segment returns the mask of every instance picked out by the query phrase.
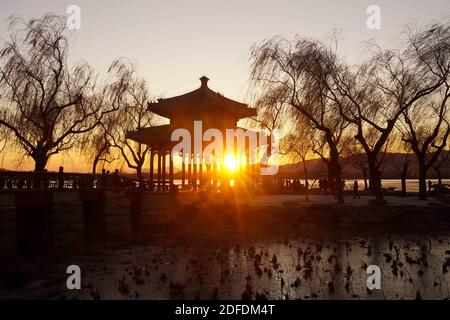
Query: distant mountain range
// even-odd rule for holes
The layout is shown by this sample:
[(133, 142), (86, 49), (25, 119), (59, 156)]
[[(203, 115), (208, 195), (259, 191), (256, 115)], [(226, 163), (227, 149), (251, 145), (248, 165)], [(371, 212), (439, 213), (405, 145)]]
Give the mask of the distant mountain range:
[[(400, 179), (400, 168), (405, 155), (400, 153), (386, 153), (384, 156), (382, 168), (382, 178), (387, 179)], [(313, 179), (327, 176), (327, 170), (324, 161), (320, 159), (312, 159), (305, 162), (307, 163), (308, 177)], [(304, 178), (303, 165), (302, 163), (294, 163), (280, 166), (278, 177), (293, 178)], [(343, 178), (363, 178), (362, 171), (351, 164), (353, 159), (341, 159), (342, 172)], [(407, 178), (412, 179), (418, 177), (417, 169), (415, 162), (416, 157), (412, 154), (410, 154), (411, 163)], [(442, 178), (450, 178), (450, 159), (440, 168)], [(431, 168), (428, 173), (429, 177), (433, 178), (437, 178), (435, 171)]]

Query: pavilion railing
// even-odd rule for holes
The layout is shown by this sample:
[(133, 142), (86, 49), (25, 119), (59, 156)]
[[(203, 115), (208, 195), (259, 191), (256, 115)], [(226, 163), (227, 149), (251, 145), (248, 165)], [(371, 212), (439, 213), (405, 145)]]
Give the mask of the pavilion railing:
[(59, 172), (49, 172), (45, 171), (41, 172), (5, 171), (0, 172), (0, 190), (38, 189), (85, 189), (108, 188), (138, 188), (138, 181), (127, 177), (120, 176), (118, 170), (111, 174), (103, 169), (101, 174), (77, 173), (72, 173), (64, 172), (63, 167), (59, 167)]

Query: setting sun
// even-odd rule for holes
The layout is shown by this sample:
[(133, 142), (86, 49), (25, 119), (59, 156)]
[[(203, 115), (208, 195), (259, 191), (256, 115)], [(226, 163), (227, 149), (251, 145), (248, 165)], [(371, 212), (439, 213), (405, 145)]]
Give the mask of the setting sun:
[(224, 164), (227, 170), (231, 172), (235, 171), (236, 170), (238, 166), (238, 162), (233, 155), (227, 155), (229, 156), (225, 156), (224, 160)]

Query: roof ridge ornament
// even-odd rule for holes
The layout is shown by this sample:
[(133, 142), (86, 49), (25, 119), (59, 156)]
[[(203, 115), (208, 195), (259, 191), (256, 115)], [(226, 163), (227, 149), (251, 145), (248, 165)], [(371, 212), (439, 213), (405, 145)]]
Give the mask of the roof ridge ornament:
[(199, 79), (201, 82), (201, 88), (206, 88), (208, 87), (207, 83), (209, 80), (209, 78), (205, 76), (203, 76), (200, 78)]

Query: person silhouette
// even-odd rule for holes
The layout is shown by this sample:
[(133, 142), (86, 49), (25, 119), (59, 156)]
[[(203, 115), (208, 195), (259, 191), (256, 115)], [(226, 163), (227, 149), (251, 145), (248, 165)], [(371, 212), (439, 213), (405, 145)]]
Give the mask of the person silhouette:
[(358, 188), (359, 189), (358, 183), (357, 180), (355, 180), (353, 186), (353, 199), (357, 198), (359, 199), (360, 197), (359, 192)]

